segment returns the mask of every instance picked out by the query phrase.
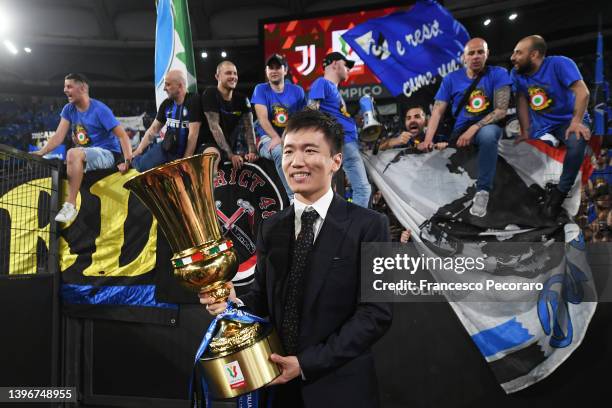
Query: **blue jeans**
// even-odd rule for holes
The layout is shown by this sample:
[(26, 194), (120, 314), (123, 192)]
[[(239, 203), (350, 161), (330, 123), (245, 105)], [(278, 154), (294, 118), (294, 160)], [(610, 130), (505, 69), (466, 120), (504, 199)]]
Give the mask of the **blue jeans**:
[(132, 162), (133, 167), (140, 172), (143, 172), (179, 158), (177, 155), (168, 153), (162, 149), (161, 143), (154, 143), (149, 145), (145, 151), (140, 155), (135, 157)]
[(269, 147), (270, 143), (271, 145), (272, 140), (269, 136), (265, 135), (261, 137), (259, 147), (259, 155), (264, 158), (273, 161), (280, 179), (284, 187), (288, 197), (290, 201), (293, 200), (294, 193), (289, 186), (287, 181), (284, 175), (282, 167), (282, 144), (276, 145), (270, 152)]
[[(568, 123), (551, 132), (553, 136), (561, 142), (565, 144), (567, 149), (563, 164), (563, 168), (557, 188), (563, 193), (567, 193), (571, 190), (584, 158), (584, 154), (587, 143), (583, 138), (578, 138), (575, 133), (571, 133), (567, 139), (565, 139), (565, 133), (570, 124)], [(589, 127), (590, 123), (585, 121), (585, 126)]]
[(477, 191), (483, 190), (488, 191), (492, 191), (496, 168), (498, 153), (498, 142), (502, 134), (502, 130), (497, 124), (490, 124), (481, 128), (476, 134), (472, 142), (478, 146), (478, 168)]
[(348, 178), (352, 188), (353, 194), (353, 203), (354, 203), (367, 209), (369, 203), (371, 192), (371, 187), (368, 181), (364, 164), (359, 149), (359, 144), (355, 141), (345, 143), (343, 151), (343, 168)]

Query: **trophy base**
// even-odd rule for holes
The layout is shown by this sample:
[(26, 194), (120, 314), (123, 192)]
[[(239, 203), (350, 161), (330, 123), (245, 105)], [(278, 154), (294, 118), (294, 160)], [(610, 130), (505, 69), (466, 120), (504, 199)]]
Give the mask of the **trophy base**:
[(199, 360), (205, 377), (208, 383), (209, 391), (215, 398), (224, 399), (237, 397), (263, 387), (280, 375), (281, 371), (277, 365), (269, 360), (269, 356), (274, 353), (282, 355), (282, 347), (279, 339), (273, 327), (268, 326), (259, 340), (243, 349), (220, 356), (204, 356)]

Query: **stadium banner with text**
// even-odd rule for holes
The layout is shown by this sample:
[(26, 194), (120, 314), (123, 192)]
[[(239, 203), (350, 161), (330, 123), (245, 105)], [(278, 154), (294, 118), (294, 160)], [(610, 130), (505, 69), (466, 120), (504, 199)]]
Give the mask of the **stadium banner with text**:
[(342, 37), (351, 48), (376, 75), (394, 96), (405, 95), (408, 99), (422, 88), (437, 83), (440, 78), (462, 67), (461, 56), (465, 43), (470, 39), (467, 30), (443, 7), (433, 0), (419, 0), (412, 8), (385, 16), (366, 21), (343, 33)]

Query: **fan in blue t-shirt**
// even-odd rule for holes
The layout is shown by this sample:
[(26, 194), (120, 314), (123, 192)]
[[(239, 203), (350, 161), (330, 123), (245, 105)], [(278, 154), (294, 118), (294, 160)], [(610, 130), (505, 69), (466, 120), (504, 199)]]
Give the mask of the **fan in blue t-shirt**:
[(110, 109), (104, 103), (89, 97), (89, 86), (88, 81), (82, 74), (68, 74), (64, 81), (64, 91), (69, 103), (62, 109), (60, 122), (54, 134), (43, 148), (33, 154), (42, 156), (53, 150), (63, 142), (67, 134), (71, 134), (75, 147), (67, 150), (67, 171), (69, 186), (66, 200), (55, 218), (57, 222), (68, 223), (75, 219), (78, 213), (76, 202), (84, 172), (101, 169), (109, 169), (114, 167), (116, 160), (122, 151), (125, 161), (116, 167), (123, 173), (127, 172), (132, 156), (131, 147), (128, 136)]
[(266, 61), (266, 74), (267, 82), (256, 85), (251, 99), (257, 118), (255, 125), (256, 142), (259, 154), (263, 158), (274, 161), (276, 169), (290, 200), (293, 198), (293, 192), (290, 188), (284, 176), (282, 168), (282, 155), (281, 138), (290, 116), (304, 108), (306, 104), (304, 89), (285, 80), (288, 70), (288, 65), (285, 58), (278, 54), (273, 54)]
[(427, 151), (433, 148), (433, 140), (438, 130), (439, 124), (447, 109), (450, 109), (455, 121), (450, 137), (449, 143), (455, 143), (459, 149), (474, 144), (478, 147), (478, 176), (475, 194), (469, 211), (472, 216), (482, 217), (486, 215), (490, 192), (493, 188), (498, 154), (498, 142), (502, 134), (502, 130), (498, 122), (506, 116), (511, 90), (511, 81), (507, 71), (503, 67), (485, 65), (490, 51), (487, 44), (482, 38), (474, 38), (467, 42), (464, 48), (463, 59), (466, 67), (445, 76), (435, 98), (435, 102), (424, 141), (417, 146), (419, 150)]
[(517, 43), (511, 58), (514, 67), (512, 71), (513, 87), (517, 97), (517, 111), (521, 130), (517, 143), (532, 137), (538, 138), (546, 134), (552, 135), (567, 148), (559, 183), (547, 198), (544, 207), (543, 216), (554, 220), (559, 214), (564, 200), (574, 184), (584, 157), (586, 143), (590, 138), (589, 117), (586, 111), (589, 98), (589, 92), (576, 65), (571, 59), (560, 56), (546, 57), (546, 43), (542, 37), (534, 35), (523, 38)]

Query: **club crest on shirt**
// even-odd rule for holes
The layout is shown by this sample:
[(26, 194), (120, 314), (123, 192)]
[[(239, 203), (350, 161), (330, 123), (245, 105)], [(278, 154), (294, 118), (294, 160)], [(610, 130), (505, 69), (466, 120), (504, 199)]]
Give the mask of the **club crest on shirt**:
[(466, 110), (471, 113), (477, 114), (482, 112), (486, 110), (489, 106), (490, 102), (483, 91), (479, 89), (474, 89), (471, 93), (466, 106)]
[(73, 134), (73, 138), (74, 142), (80, 146), (88, 146), (90, 143), (90, 139), (88, 135), (87, 129), (82, 125), (81, 124), (77, 124), (74, 128)]
[(529, 103), (532, 110), (537, 111), (541, 111), (548, 108), (552, 104), (553, 100), (549, 97), (544, 89), (540, 87), (528, 87), (529, 99)]
[(276, 104), (272, 106), (273, 113), (273, 117), (272, 122), (274, 126), (285, 128), (289, 117), (287, 109), (284, 106)]

